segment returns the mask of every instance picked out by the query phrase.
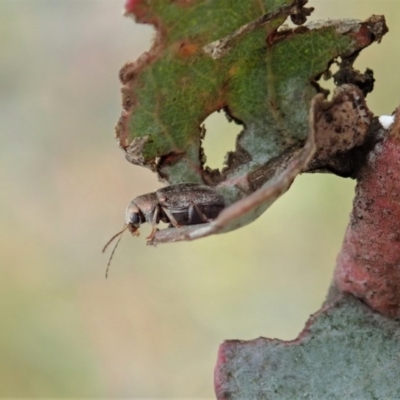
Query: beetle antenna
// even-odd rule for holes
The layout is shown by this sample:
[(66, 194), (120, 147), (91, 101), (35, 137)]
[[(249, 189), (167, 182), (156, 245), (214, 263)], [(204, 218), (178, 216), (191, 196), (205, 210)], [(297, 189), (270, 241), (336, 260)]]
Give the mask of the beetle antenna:
[(111, 237), (107, 243), (105, 245), (102, 250), (102, 253), (104, 253), (108, 247), (118, 236), (123, 234), (123, 232), (127, 229), (129, 225), (125, 225), (123, 229)]
[(112, 251), (106, 268), (105, 277), (106, 278), (108, 277), (108, 273), (109, 269), (113, 256), (120, 241), (122, 237), (122, 235), (126, 230), (129, 226), (128, 223), (123, 229), (116, 234), (107, 242), (102, 251), (102, 253), (104, 253), (109, 245), (113, 242), (115, 238), (119, 237)]

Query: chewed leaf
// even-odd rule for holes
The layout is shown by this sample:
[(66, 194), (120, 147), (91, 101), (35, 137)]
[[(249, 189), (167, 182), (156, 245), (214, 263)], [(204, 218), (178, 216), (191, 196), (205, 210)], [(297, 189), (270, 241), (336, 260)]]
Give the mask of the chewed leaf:
[[(117, 128), (120, 145), (127, 151), (127, 157), (131, 162), (150, 167), (171, 184), (186, 182), (204, 183), (214, 186), (223, 181), (236, 179), (239, 175), (246, 178), (249, 173), (275, 159), (291, 147), (300, 148), (308, 132), (307, 116), (311, 100), (318, 90), (315, 80), (326, 70), (333, 59), (339, 56), (349, 56), (381, 37), (384, 32), (377, 32), (377, 27), (385, 24), (383, 19), (360, 21), (333, 21), (277, 31), (282, 22), (296, 9), (297, 1), (275, 0), (237, 2), (222, 0), (211, 2), (171, 2), (138, 0), (127, 3), (127, 8), (140, 22), (153, 24), (157, 30), (157, 37), (152, 49), (135, 62), (127, 64), (121, 71), (124, 110)], [(244, 125), (244, 130), (238, 139), (236, 151), (228, 157), (227, 164), (222, 174), (205, 169), (203, 163), (200, 125), (210, 113), (224, 108), (228, 115)], [(231, 192), (231, 203), (254, 191), (250, 182)], [(210, 53), (210, 48), (218, 49), (219, 42), (225, 43), (224, 51), (217, 57)]]
[[(305, 0), (255, 0), (233, 3), (228, 0), (216, 0), (212, 2), (187, 1), (131, 0), (126, 3), (127, 14), (134, 16), (138, 22), (153, 24), (158, 32), (152, 49), (133, 63), (126, 64), (121, 71), (123, 111), (117, 127), (117, 136), (129, 162), (150, 168), (171, 185), (182, 183), (198, 183), (214, 187), (225, 199), (228, 206), (218, 218), (206, 226), (182, 228), (181, 234), (190, 239), (234, 229), (254, 220), (277, 198), (288, 189), (295, 175), (306, 167), (296, 158), (303, 147), (309, 132), (308, 116), (312, 99), (321, 91), (317, 81), (337, 56), (354, 61), (361, 49), (380, 39), (387, 32), (384, 17), (374, 16), (364, 22), (353, 20), (325, 21), (301, 26), (295, 29), (281, 28), (282, 23), (289, 15), (297, 23), (303, 23), (312, 10), (304, 8)], [(200, 124), (213, 112), (222, 108), (228, 117), (243, 125), (243, 130), (237, 138), (235, 151), (228, 154), (222, 171), (204, 168), (203, 131)], [(155, 242), (181, 240), (168, 230), (156, 235)], [(330, 156), (319, 151), (319, 157), (313, 168), (336, 168), (336, 165), (322, 165)], [(340, 78), (343, 82), (351, 73), (346, 72)], [(354, 146), (359, 145), (356, 139), (362, 137), (354, 134)], [(339, 170), (344, 176), (352, 172)], [(235, 217), (239, 211), (243, 213), (240, 218)], [(347, 68), (352, 69), (351, 61)]]

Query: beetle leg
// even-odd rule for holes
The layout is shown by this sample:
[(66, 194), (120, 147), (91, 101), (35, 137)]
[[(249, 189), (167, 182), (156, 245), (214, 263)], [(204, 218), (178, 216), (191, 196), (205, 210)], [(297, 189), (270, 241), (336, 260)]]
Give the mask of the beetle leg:
[(154, 238), (157, 231), (157, 225), (160, 208), (158, 205), (157, 207), (155, 207), (153, 216), (152, 221), (152, 229), (150, 235), (145, 239), (149, 242), (153, 241)]
[(173, 215), (169, 210), (168, 208), (160, 206), (165, 214), (168, 218), (170, 223), (176, 228), (182, 227), (181, 226), (177, 221)]
[(193, 218), (195, 211), (197, 214), (204, 223), (206, 223), (210, 221), (210, 219), (206, 217), (206, 216), (200, 209), (196, 204), (192, 203), (189, 208), (188, 213), (189, 211), (189, 219), (192, 219), (192, 216)]

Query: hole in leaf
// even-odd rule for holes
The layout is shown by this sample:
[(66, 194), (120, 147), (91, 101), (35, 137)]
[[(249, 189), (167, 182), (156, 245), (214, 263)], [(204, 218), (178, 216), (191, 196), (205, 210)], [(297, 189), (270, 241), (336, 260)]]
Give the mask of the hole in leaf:
[(205, 131), (205, 136), (202, 143), (203, 149), (206, 156), (206, 161), (205, 165), (212, 169), (223, 169), (226, 154), (231, 151), (234, 151), (236, 146), (236, 141), (238, 134), (243, 130), (243, 125), (233, 121), (222, 109), (209, 115), (203, 122), (202, 127)]
[(318, 83), (323, 89), (328, 90), (329, 90), (329, 94), (327, 97), (327, 99), (331, 100), (333, 93), (334, 89), (335, 91), (336, 86), (334, 82), (333, 75), (339, 70), (339, 66), (340, 58), (338, 58), (333, 61), (326, 73), (322, 75)]

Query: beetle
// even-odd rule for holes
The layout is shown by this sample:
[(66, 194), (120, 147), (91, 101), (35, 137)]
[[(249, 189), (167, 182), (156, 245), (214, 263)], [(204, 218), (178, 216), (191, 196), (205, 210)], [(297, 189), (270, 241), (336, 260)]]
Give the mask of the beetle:
[(147, 242), (152, 242), (157, 231), (157, 224), (161, 221), (177, 228), (182, 226), (206, 223), (216, 218), (226, 205), (224, 198), (209, 186), (191, 183), (184, 183), (168, 186), (157, 190), (157, 191), (139, 196), (133, 199), (127, 207), (125, 214), (125, 225), (123, 229), (112, 237), (103, 248), (103, 254), (112, 241), (119, 236), (119, 238), (112, 252), (107, 266), (106, 275), (107, 278), (110, 263), (116, 248), (124, 232), (128, 229), (135, 237), (139, 234), (138, 230), (140, 225), (146, 222), (152, 224), (152, 230), (150, 234), (147, 238)]

